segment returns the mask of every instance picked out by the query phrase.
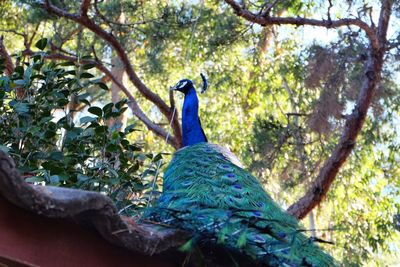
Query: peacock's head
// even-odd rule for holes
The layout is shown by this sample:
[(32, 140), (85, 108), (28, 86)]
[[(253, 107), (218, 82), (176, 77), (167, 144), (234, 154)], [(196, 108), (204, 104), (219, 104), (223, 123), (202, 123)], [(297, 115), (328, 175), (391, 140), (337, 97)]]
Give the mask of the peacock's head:
[(193, 82), (191, 80), (187, 79), (182, 79), (175, 85), (170, 88), (170, 90), (176, 90), (181, 92), (185, 94), (192, 88), (193, 88)]
[[(176, 85), (171, 87), (170, 90), (176, 90), (181, 92), (185, 94), (187, 94), (191, 88), (194, 88), (193, 83), (191, 80), (187, 79), (181, 79)], [(201, 93), (204, 93), (206, 90), (208, 86), (207, 80), (203, 74), (201, 74), (201, 77), (203, 81), (203, 86), (201, 90)]]

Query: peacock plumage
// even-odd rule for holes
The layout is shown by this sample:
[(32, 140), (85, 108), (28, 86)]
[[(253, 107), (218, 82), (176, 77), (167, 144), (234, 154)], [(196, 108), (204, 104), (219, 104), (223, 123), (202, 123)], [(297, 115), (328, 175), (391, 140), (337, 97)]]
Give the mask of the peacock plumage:
[(208, 143), (198, 117), (198, 102), (195, 90), (190, 80), (181, 80), (173, 89), (181, 91), (186, 95), (182, 115), (184, 147), (176, 152), (164, 174), (163, 191), (155, 206), (147, 211), (144, 215), (146, 219), (164, 223), (191, 232), (193, 237), (184, 247), (189, 248), (195, 243), (200, 243), (204, 241), (244, 254), (254, 259), (259, 265), (272, 266), (335, 266), (336, 264), (332, 257), (316, 246), (310, 238), (304, 235), (301, 227), (296, 219), (281, 209), (263, 189), (259, 181), (242, 167), (238, 159), (228, 150), (217, 145)]

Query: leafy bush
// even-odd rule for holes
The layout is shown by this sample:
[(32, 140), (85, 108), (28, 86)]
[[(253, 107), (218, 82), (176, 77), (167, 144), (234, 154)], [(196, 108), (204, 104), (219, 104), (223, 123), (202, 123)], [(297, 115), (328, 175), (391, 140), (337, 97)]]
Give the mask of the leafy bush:
[[(88, 99), (88, 95), (82, 91), (89, 86), (95, 86), (108, 91), (108, 87), (88, 71), (95, 66), (91, 64), (77, 66), (74, 62), (44, 63), (46, 52), (40, 51), (34, 54), (21, 66), (16, 67), (11, 76), (0, 76), (0, 148), (12, 156), (27, 182), (47, 185), (71, 187), (97, 191), (111, 196), (120, 208), (132, 203), (142, 206), (147, 203), (156, 174), (156, 168), (160, 166), (162, 158), (161, 154), (155, 155), (143, 153), (141, 144), (137, 142), (133, 143), (128, 140), (129, 133), (136, 130), (132, 124), (123, 131), (114, 126), (108, 126), (108, 121), (121, 115), (126, 109), (126, 99), (115, 104), (110, 103), (102, 107), (92, 106)], [(81, 116), (79, 122), (75, 120), (81, 113), (68, 107), (71, 100), (87, 108), (87, 116)], [(41, 51), (46, 45), (47, 40), (43, 39), (36, 44)]]

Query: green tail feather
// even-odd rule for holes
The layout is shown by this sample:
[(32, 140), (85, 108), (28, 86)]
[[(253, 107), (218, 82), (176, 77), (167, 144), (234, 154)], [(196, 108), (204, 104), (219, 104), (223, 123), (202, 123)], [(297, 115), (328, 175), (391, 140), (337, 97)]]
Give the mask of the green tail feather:
[[(297, 220), (280, 208), (264, 190), (256, 178), (240, 167), (240, 163), (234, 155), (219, 146), (207, 143), (200, 143), (180, 150), (176, 152), (164, 175), (164, 191), (157, 203), (156, 207), (149, 209), (144, 217), (169, 224), (192, 232), (197, 236), (201, 236), (231, 249), (239, 251), (269, 266), (336, 266), (334, 259), (314, 244), (311, 240), (303, 234)], [(188, 248), (192, 246), (191, 240), (183, 247)]]

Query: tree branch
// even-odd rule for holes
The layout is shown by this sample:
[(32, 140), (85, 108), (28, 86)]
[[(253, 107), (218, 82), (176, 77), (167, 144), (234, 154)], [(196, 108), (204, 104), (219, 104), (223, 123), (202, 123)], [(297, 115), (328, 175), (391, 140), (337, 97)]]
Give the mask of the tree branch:
[(330, 156), (321, 169), (317, 177), (306, 194), (295, 203), (288, 208), (289, 213), (298, 218), (304, 218), (315, 206), (319, 204), (327, 193), (340, 168), (348, 157), (355, 145), (356, 139), (361, 130), (367, 114), (368, 109), (380, 81), (383, 64), (386, 45), (386, 36), (391, 10), (391, 5), (390, 0), (383, 2), (380, 15), (377, 35), (379, 38), (379, 43), (378, 48), (370, 48), (369, 58), (366, 66), (364, 80), (355, 106), (351, 114), (346, 120), (343, 132), (339, 142)]
[[(93, 60), (81, 60), (80, 62), (84, 64), (93, 64), (97, 69), (103, 73), (113, 81), (127, 97), (129, 100), (127, 104), (137, 118), (144, 123), (147, 128), (152, 131), (157, 135), (165, 139), (168, 134), (166, 130), (161, 127), (150, 120), (142, 110), (138, 104), (136, 100), (129, 90), (119, 80), (114, 77), (109, 69), (104, 66), (101, 62)], [(78, 58), (70, 55), (66, 55), (61, 53), (56, 53), (54, 52), (45, 56), (44, 59), (51, 60), (63, 60), (75, 62), (78, 62)], [(177, 149), (179, 148), (179, 144), (175, 138), (176, 137), (170, 137), (167, 142)], [(22, 52), (25, 55), (32, 55), (34, 52), (28, 49)]]
[(38, 23), (35, 28), (30, 38), (29, 37), (29, 41), (25, 44), (26, 47), (30, 47), (31, 46), (36, 35), (40, 26), (40, 23)]
[(80, 16), (83, 17), (87, 17), (88, 10), (90, 5), (90, 0), (83, 0), (80, 7)]
[(242, 7), (234, 0), (225, 0), (226, 3), (230, 5), (238, 16), (242, 17), (248, 21), (258, 24), (262, 26), (273, 25), (288, 25), (305, 26), (305, 25), (322, 27), (329, 28), (336, 28), (346, 26), (355, 26), (361, 28), (365, 32), (371, 43), (372, 47), (376, 49), (379, 48), (379, 42), (378, 38), (375, 33), (374, 29), (372, 28), (366, 23), (359, 19), (352, 19), (348, 18), (336, 20), (322, 20), (312, 19), (297, 17), (284, 17), (264, 16), (260, 14), (255, 14), (248, 10)]
[(5, 59), (6, 75), (8, 75), (8, 76), (12, 74), (14, 69), (14, 65), (8, 52), (5, 46), (4, 45), (3, 40), (3, 36), (0, 36), (0, 57), (2, 57)]
[(152, 91), (143, 83), (134, 70), (128, 57), (124, 49), (114, 35), (104, 30), (86, 15), (87, 9), (90, 2), (89, 0), (84, 0), (81, 5), (81, 15), (75, 14), (71, 14), (51, 4), (49, 0), (45, 0), (42, 4), (43, 8), (48, 12), (57, 16), (65, 18), (76, 22), (90, 30), (112, 46), (123, 63), (127, 74), (130, 80), (139, 91), (142, 96), (156, 105), (164, 116), (169, 120), (173, 120), (172, 127), (175, 139), (179, 147), (182, 145), (182, 137), (180, 124), (176, 116), (172, 119), (172, 110), (157, 94)]
[(357, 136), (360, 132), (366, 118), (367, 112), (379, 83), (381, 79), (381, 75), (384, 59), (384, 55), (387, 48), (387, 40), (386, 40), (388, 25), (391, 13), (392, 0), (384, 0), (381, 7), (378, 29), (371, 27), (364, 22), (358, 19), (352, 19), (328, 20), (330, 21), (303, 18), (283, 17), (264, 17), (253, 13), (245, 9), (233, 0), (225, 0), (234, 10), (238, 16), (242, 17), (249, 21), (265, 26), (274, 24), (304, 25), (318, 26), (328, 28), (335, 28), (343, 26), (357, 26), (365, 32), (371, 44), (369, 51), (368, 60), (365, 69), (364, 80), (355, 106), (350, 116), (346, 118), (344, 129), (340, 139), (330, 157), (326, 160), (317, 177), (305, 195), (287, 209), (288, 213), (300, 219), (305, 217), (314, 207), (320, 203), (327, 193), (338, 172), (355, 146)]

